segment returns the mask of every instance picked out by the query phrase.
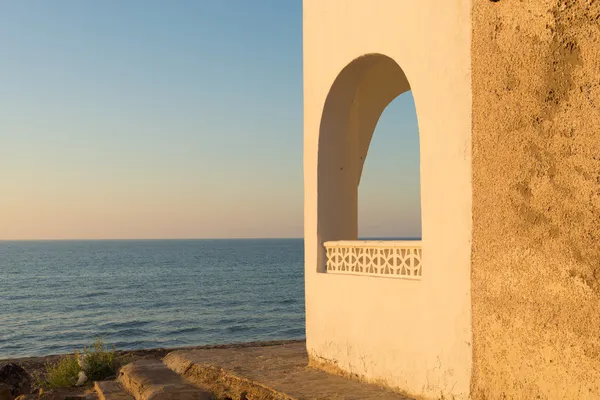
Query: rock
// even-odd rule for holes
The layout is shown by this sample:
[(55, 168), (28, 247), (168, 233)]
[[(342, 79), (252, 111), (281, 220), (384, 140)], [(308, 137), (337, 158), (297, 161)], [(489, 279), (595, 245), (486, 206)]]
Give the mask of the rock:
[(26, 394), (28, 395), (22, 394), (15, 398), (14, 400), (37, 400), (37, 396), (34, 394)]
[(11, 395), (10, 387), (7, 385), (3, 383), (0, 383), (0, 400), (12, 400), (13, 398), (12, 393)]
[(78, 375), (78, 381), (76, 382), (76, 386), (82, 386), (87, 380), (88, 379), (84, 371), (80, 371)]
[(13, 397), (16, 397), (23, 394), (29, 394), (31, 391), (31, 379), (28, 373), (21, 367), (13, 363), (9, 363), (0, 367), (0, 383), (4, 383), (8, 386)]
[(88, 369), (88, 365), (87, 358), (85, 355), (81, 354), (80, 353), (77, 357), (78, 364), (82, 370), (86, 370)]
[(47, 400), (51, 400), (58, 399), (60, 396), (52, 390), (45, 390), (42, 388), (40, 388), (37, 398), (40, 399)]
[[(92, 400), (87, 398), (85, 395), (80, 395), (72, 392), (72, 390), (63, 388), (60, 388), (55, 390), (41, 391), (39, 395), (35, 396), (32, 400)], [(26, 398), (23, 400), (31, 400)]]

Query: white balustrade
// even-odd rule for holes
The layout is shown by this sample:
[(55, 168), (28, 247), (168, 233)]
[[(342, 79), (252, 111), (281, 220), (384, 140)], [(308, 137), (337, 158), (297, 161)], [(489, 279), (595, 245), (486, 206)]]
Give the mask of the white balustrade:
[(326, 273), (377, 276), (395, 278), (420, 279), (422, 275), (422, 254), (421, 241), (359, 241), (329, 241), (324, 243), (327, 257), (326, 268)]

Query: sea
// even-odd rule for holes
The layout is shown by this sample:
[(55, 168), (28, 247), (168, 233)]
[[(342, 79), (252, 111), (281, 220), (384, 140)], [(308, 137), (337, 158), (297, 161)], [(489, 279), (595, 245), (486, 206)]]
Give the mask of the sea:
[(67, 353), (90, 345), (95, 339), (103, 338), (106, 345), (121, 350), (174, 347), (305, 338), (303, 239), (216, 239), (212, 240), (114, 240), (92, 241), (0, 241), (0, 359)]

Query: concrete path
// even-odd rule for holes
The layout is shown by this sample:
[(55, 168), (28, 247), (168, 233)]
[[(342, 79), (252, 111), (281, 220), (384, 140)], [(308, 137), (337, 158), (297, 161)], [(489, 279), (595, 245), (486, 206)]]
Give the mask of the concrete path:
[(223, 398), (239, 399), (312, 400), (405, 400), (409, 398), (373, 385), (330, 374), (307, 366), (308, 359), (304, 342), (272, 346), (192, 350), (176, 351), (168, 354), (163, 360), (164, 364), (191, 383), (203, 387), (209, 387)]

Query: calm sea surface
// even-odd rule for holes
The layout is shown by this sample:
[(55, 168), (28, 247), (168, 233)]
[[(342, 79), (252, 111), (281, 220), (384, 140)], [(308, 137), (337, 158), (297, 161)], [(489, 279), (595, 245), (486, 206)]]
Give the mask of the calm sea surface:
[(303, 258), (303, 239), (276, 240), (180, 240), (110, 241), (0, 242), (0, 358), (46, 355), (67, 352), (91, 343), (94, 338), (104, 335), (106, 343), (121, 349), (132, 349), (227, 343), (249, 341), (303, 338), (305, 334)]

